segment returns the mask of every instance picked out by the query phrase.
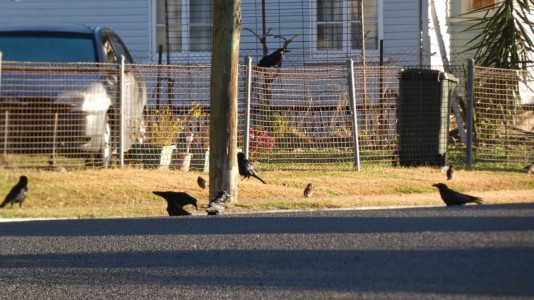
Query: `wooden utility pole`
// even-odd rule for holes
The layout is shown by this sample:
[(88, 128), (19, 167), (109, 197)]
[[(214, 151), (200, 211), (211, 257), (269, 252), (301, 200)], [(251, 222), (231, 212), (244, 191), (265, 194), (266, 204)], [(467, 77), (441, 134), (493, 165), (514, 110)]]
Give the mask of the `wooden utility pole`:
[(237, 201), (237, 178), (238, 174), (237, 161), (237, 113), (239, 50), (241, 23), (241, 0), (213, 0), (213, 29), (210, 92), (211, 96), (210, 105), (210, 147), (209, 164), (210, 200), (222, 189), (230, 194), (232, 201)]

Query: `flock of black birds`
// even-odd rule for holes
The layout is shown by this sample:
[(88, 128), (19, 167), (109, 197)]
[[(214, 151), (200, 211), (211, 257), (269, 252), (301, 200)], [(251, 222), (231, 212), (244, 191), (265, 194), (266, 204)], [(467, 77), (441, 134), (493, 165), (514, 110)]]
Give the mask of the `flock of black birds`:
[[(198, 200), (184, 192), (162, 191), (153, 191), (153, 194), (157, 195), (165, 199), (167, 203), (167, 211), (170, 216), (180, 216), (192, 214), (183, 208), (190, 204), (198, 210)], [(441, 197), (447, 206), (458, 205), (463, 205), (469, 203), (474, 203), (481, 204), (483, 200), (478, 197), (468, 195), (457, 192), (449, 188), (443, 183), (433, 184), (439, 191)], [(2, 208), (9, 204), (19, 203), (19, 207), (21, 207), (28, 193), (28, 178), (25, 176), (20, 176), (19, 182), (12, 188), (0, 206)], [(265, 184), (268, 184), (265, 180), (261, 178), (254, 166), (246, 157), (244, 153), (240, 152), (237, 155), (239, 173), (244, 180), (253, 177)], [(225, 191), (219, 191), (216, 197), (210, 200), (206, 209), (207, 215), (217, 215), (222, 214), (226, 207), (226, 202), (230, 199), (230, 195)], [(287, 52), (291, 52), (288, 49), (280, 48), (260, 60), (257, 66), (266, 68), (275, 67), (280, 68)], [(454, 176), (454, 169), (452, 165), (445, 167), (447, 180), (452, 180)], [(311, 197), (313, 193), (313, 188), (310, 182), (304, 190), (304, 197), (307, 198)], [(206, 189), (208, 185), (207, 181), (200, 176), (197, 179), (198, 186), (202, 189)], [(524, 168), (529, 176), (534, 172), (534, 162)]]
[[(170, 216), (177, 216), (190, 215), (190, 213), (182, 207), (188, 205), (193, 205), (198, 211), (198, 202), (195, 198), (188, 194), (183, 192), (162, 192), (154, 191), (153, 193), (164, 198), (167, 202), (167, 211)], [(244, 153), (240, 152), (237, 154), (239, 174), (245, 179), (253, 177), (265, 184), (268, 184), (259, 175), (253, 164), (245, 157)], [(226, 202), (230, 199), (230, 195), (225, 191), (219, 191), (215, 198), (210, 200), (206, 209), (207, 215), (218, 215), (222, 214), (226, 207)], [(280, 68), (285, 56), (285, 53), (290, 51), (284, 48), (280, 48), (261, 59), (257, 66), (266, 68), (275, 67)], [(209, 186), (207, 181), (200, 176), (197, 179), (197, 185), (204, 190)], [(311, 184), (307, 187), (310, 189), (307, 193), (305, 190), (305, 197), (311, 197)]]
[[(191, 204), (198, 211), (198, 200), (192, 196), (184, 192), (164, 191), (153, 191), (153, 194), (157, 195), (165, 199), (167, 203), (167, 211), (170, 216), (183, 216), (192, 214), (183, 207)], [(441, 198), (447, 206), (451, 206), (462, 205), (470, 203), (482, 204), (483, 200), (479, 197), (468, 195), (450, 189), (444, 182), (431, 185), (438, 189)], [(28, 178), (22, 174), (19, 179), (18, 183), (11, 189), (0, 206), (1, 209), (10, 203), (11, 207), (18, 202), (20, 209), (28, 194)], [(268, 184), (259, 175), (253, 164), (245, 157), (244, 153), (240, 152), (237, 155), (239, 173), (244, 180), (253, 177), (265, 184)], [(230, 199), (230, 195), (225, 191), (219, 191), (217, 195), (209, 201), (206, 211), (208, 215), (219, 215), (223, 213), (226, 207), (226, 202)], [(447, 180), (452, 180), (454, 176), (454, 170), (452, 164), (442, 169), (446, 172)], [(309, 199), (313, 194), (313, 187), (310, 182), (304, 190), (304, 197)], [(207, 181), (200, 176), (197, 179), (198, 186), (202, 189), (206, 189), (208, 185)], [(524, 167), (529, 177), (534, 172), (534, 163)]]
[[(167, 202), (167, 211), (170, 216), (179, 216), (190, 215), (191, 213), (184, 209), (184, 206), (189, 205), (193, 205), (198, 211), (198, 200), (184, 192), (173, 192), (169, 191), (165, 192), (155, 191), (153, 193), (164, 198)], [(253, 164), (247, 159), (245, 157), (244, 153), (240, 152), (237, 155), (239, 174), (245, 179), (253, 177), (265, 184), (268, 184), (259, 175)], [(230, 199), (230, 195), (225, 191), (219, 191), (215, 197), (209, 201), (206, 211), (208, 215), (219, 215), (223, 213), (226, 207), (226, 202)], [(197, 179), (197, 185), (203, 190), (208, 187), (208, 182), (202, 177), (200, 175)], [(311, 184), (309, 186), (311, 190)]]

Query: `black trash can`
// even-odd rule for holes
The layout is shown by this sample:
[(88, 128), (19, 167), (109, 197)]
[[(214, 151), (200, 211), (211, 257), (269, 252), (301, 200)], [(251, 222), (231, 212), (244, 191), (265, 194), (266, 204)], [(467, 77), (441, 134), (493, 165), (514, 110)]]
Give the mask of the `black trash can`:
[(442, 166), (447, 164), (447, 148), (449, 121), (451, 102), (451, 93), (459, 81), (453, 75), (436, 70), (418, 69), (408, 69), (400, 72), (399, 93), (397, 112), (398, 147), (399, 162), (401, 166), (418, 166), (427, 165)]

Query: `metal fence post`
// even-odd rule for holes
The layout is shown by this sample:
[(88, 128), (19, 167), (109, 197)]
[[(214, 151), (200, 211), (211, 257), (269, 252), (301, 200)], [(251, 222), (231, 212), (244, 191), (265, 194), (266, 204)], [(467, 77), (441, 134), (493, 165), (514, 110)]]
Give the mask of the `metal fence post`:
[(0, 93), (2, 89), (1, 81), (2, 75), (2, 65), (3, 55), (1, 51), (0, 52)]
[(472, 149), (473, 145), (473, 125), (474, 117), (473, 119), (474, 99), (474, 61), (472, 58), (467, 60), (467, 84), (466, 88), (467, 94), (467, 105), (466, 120), (467, 126), (466, 131), (466, 164), (469, 169), (472, 167), (473, 159)]
[(1, 50), (0, 53), (0, 92), (2, 92), (2, 55), (3, 55)]
[(9, 128), (9, 112), (7, 109), (5, 112), (4, 135), (3, 152), (4, 157), (8, 156), (7, 155), (7, 148)]
[(353, 142), (354, 162), (358, 171), (360, 171), (360, 159), (359, 146), (358, 123), (357, 112), (356, 97), (355, 88), (354, 67), (353, 60), (349, 58), (348, 62), (349, 72), (349, 83), (348, 81), (349, 89), (349, 97), (352, 113), (352, 128)]
[[(7, 146), (8, 134), (9, 116), (9, 112), (7, 109), (5, 112), (4, 137), (3, 150), (3, 152), (4, 158), (7, 154)], [(3, 55), (1, 51), (0, 52), (0, 93), (2, 89), (2, 81), (1, 83), (2, 75), (2, 67)]]
[(125, 87), (125, 58), (122, 54), (120, 58), (119, 81), (119, 93), (120, 97), (119, 112), (119, 166), (122, 168), (124, 165), (124, 125), (124, 113), (125, 113), (124, 109)]
[(249, 55), (246, 58), (246, 75), (247, 73), (246, 81), (246, 85), (245, 108), (245, 117), (243, 145), (243, 152), (248, 159), (249, 146), (250, 126), (250, 109), (251, 97), (252, 75), (252, 59)]

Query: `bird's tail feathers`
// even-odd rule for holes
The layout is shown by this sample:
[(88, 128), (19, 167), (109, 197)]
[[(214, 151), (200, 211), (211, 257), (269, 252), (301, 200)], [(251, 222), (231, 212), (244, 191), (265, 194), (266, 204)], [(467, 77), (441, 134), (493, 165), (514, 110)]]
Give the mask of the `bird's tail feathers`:
[(260, 176), (254, 175), (253, 176), (259, 180), (264, 184), (267, 184), (265, 180), (263, 180)]

